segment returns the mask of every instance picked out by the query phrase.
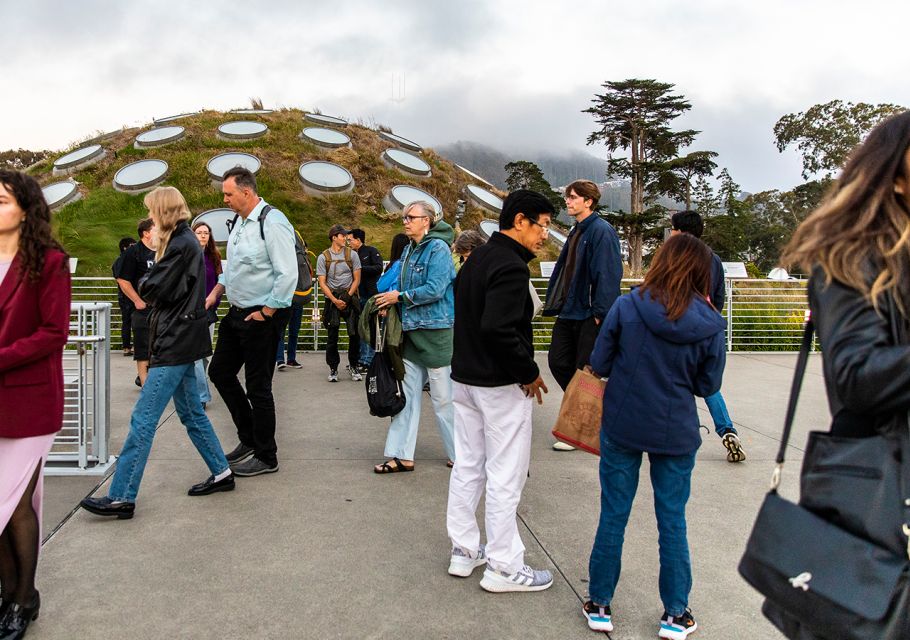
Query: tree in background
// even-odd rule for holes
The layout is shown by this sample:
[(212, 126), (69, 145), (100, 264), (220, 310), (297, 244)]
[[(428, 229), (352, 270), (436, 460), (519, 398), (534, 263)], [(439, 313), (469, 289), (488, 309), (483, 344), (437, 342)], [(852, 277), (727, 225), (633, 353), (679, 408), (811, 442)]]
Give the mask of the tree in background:
[(705, 218), (709, 217), (716, 214), (720, 211), (721, 205), (720, 199), (716, 194), (711, 184), (708, 180), (706, 176), (698, 176), (695, 183), (692, 193), (692, 207)]
[(657, 179), (657, 189), (668, 196), (684, 202), (686, 211), (692, 209), (694, 182), (695, 179), (711, 177), (718, 166), (712, 159), (719, 155), (711, 151), (696, 151), (681, 157), (672, 158), (664, 163), (663, 170)]
[(814, 105), (805, 112), (784, 115), (774, 126), (777, 149), (781, 152), (794, 143), (802, 156), (803, 166), (802, 177), (808, 180), (811, 175), (820, 174), (825, 178), (830, 178), (834, 172), (844, 165), (850, 153), (878, 123), (891, 115), (904, 111), (906, 107), (885, 103), (881, 104), (855, 103), (833, 100), (827, 103)]
[(506, 164), (504, 168), (507, 173), (506, 183), (509, 191), (514, 191), (518, 189), (528, 189), (536, 191), (545, 196), (554, 206), (557, 212), (564, 208), (564, 198), (559, 192), (555, 191), (546, 179), (537, 164), (529, 161), (520, 160)]
[(659, 194), (647, 192), (647, 185), (653, 184), (663, 169), (663, 163), (677, 156), (679, 148), (690, 144), (698, 132), (693, 130), (672, 131), (669, 126), (670, 122), (692, 107), (683, 96), (670, 93), (675, 85), (650, 79), (629, 79), (603, 83), (606, 93), (596, 94), (592, 101), (593, 105), (582, 112), (593, 114), (599, 128), (589, 135), (587, 144), (603, 143), (611, 154), (618, 149), (629, 150), (630, 158), (609, 158), (608, 171), (610, 175), (630, 178), (632, 192), (630, 212), (622, 215), (624, 222), (619, 226), (625, 230), (630, 249), (630, 265), (633, 275), (641, 274), (643, 248), (646, 235), (666, 217), (649, 206)]

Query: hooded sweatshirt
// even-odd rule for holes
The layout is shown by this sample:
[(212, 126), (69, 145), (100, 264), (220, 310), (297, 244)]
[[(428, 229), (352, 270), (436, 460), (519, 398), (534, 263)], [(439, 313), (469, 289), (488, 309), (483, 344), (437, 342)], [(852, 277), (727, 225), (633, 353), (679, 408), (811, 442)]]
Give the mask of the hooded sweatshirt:
[(725, 360), (724, 319), (702, 298), (694, 296), (686, 312), (676, 321), (668, 321), (665, 307), (648, 293), (637, 289), (617, 299), (601, 328), (590, 361), (595, 372), (609, 378), (603, 398), (602, 435), (619, 446), (634, 450), (666, 455), (692, 454), (702, 444), (694, 396), (707, 397), (720, 389)]

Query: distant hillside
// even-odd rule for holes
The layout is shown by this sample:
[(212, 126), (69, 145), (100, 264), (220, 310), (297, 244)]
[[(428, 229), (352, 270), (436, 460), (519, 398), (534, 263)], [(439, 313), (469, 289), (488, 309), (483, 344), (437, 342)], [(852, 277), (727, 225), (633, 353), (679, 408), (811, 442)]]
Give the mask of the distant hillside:
[(606, 161), (591, 154), (579, 151), (569, 151), (557, 153), (542, 151), (507, 153), (489, 146), (469, 141), (459, 141), (451, 144), (438, 146), (434, 149), (440, 155), (471, 170), (503, 190), (506, 186), (506, 173), (504, 167), (507, 163), (518, 160), (526, 160), (536, 163), (541, 169), (549, 183), (555, 187), (564, 186), (577, 179), (587, 179), (600, 183), (606, 178)]

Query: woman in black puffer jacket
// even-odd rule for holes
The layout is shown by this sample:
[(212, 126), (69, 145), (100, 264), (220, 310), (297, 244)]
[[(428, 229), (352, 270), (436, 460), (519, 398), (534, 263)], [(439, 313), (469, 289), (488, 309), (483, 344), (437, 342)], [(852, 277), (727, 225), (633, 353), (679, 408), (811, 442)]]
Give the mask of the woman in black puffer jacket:
[(190, 488), (189, 495), (194, 496), (234, 489), (234, 479), (220, 443), (204, 410), (197, 390), (194, 362), (212, 354), (205, 306), (205, 274), (202, 249), (188, 225), (190, 214), (183, 196), (174, 187), (160, 187), (146, 195), (144, 202), (155, 225), (158, 241), (156, 262), (138, 288), (140, 295), (152, 308), (150, 316), (150, 366), (148, 378), (132, 414), (129, 434), (124, 444), (108, 496), (101, 498), (87, 498), (81, 503), (84, 508), (98, 515), (132, 518), (135, 506), (135, 501), (158, 421), (171, 397), (191, 440), (212, 474), (207, 480)]

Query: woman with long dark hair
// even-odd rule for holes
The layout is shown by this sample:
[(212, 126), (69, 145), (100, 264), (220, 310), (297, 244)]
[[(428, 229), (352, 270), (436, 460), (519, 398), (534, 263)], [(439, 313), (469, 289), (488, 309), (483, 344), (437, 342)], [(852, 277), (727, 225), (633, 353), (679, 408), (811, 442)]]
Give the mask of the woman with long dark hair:
[(601, 494), (600, 519), (590, 559), (590, 599), (582, 607), (590, 628), (599, 631), (613, 630), (610, 605), (620, 574), (624, 533), (638, 485), (639, 469), (643, 453), (648, 453), (659, 539), (659, 590), (664, 609), (657, 637), (681, 640), (698, 627), (687, 605), (692, 580), (685, 516), (696, 452), (701, 443), (695, 396), (705, 397), (720, 389), (725, 357), (724, 333), (725, 321), (710, 303), (712, 252), (703, 242), (688, 233), (671, 237), (657, 252), (641, 286), (616, 300), (602, 324), (589, 363), (596, 374), (610, 378), (603, 397), (600, 470)]
[(132, 413), (130, 427), (107, 497), (84, 499), (80, 505), (94, 514), (124, 519), (133, 518), (136, 499), (158, 422), (168, 402), (173, 399), (176, 410), (191, 440), (211, 473), (208, 479), (190, 488), (188, 495), (197, 496), (234, 489), (234, 479), (217, 436), (203, 408), (196, 385), (194, 362), (212, 353), (205, 307), (205, 272), (200, 244), (189, 227), (190, 214), (183, 196), (175, 187), (160, 187), (146, 194), (144, 202), (157, 229), (158, 245), (155, 264), (140, 285), (140, 296), (150, 304), (150, 367), (148, 377)]
[(0, 638), (23, 638), (31, 621), (37, 618), (40, 602), (35, 580), (40, 545), (44, 463), (63, 420), (62, 352), (68, 336), (70, 312), (70, 278), (66, 253), (52, 236), (49, 210), (39, 185), (34, 179), (19, 172), (0, 170)]
[[(212, 291), (217, 283), (218, 277), (222, 272), (222, 259), (213, 237), (211, 227), (205, 222), (197, 222), (191, 228), (203, 250), (203, 257), (205, 268), (205, 291), (206, 297)], [(200, 398), (204, 406), (210, 402), (212, 398), (207, 378), (207, 357), (196, 361), (195, 366), (195, 372)], [(210, 343), (214, 336), (214, 323), (218, 321), (216, 312), (221, 299), (220, 295), (213, 306), (207, 310), (209, 334)]]
[(410, 241), (407, 235), (400, 233), (393, 237), (389, 256), (389, 260), (382, 275), (377, 282), (377, 289), (379, 293), (384, 293), (398, 286), (398, 280), (400, 275), (401, 263), (401, 258)]

